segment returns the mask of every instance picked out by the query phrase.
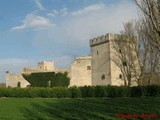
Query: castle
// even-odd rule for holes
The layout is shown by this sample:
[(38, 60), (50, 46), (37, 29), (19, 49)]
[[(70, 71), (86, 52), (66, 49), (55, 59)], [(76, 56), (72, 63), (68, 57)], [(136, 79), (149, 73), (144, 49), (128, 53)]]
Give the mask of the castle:
[[(24, 68), (22, 72), (24, 74), (29, 74), (35, 72), (68, 72), (68, 77), (70, 77), (70, 87), (73, 86), (85, 86), (108, 85), (114, 85), (119, 86), (124, 85), (124, 81), (122, 79), (122, 74), (120, 69), (112, 60), (112, 59), (115, 55), (114, 54), (115, 50), (111, 47), (113, 46), (112, 40), (113, 42), (118, 35), (108, 33), (108, 34), (94, 38), (89, 41), (91, 50), (91, 56), (78, 57), (72, 62), (71, 67), (70, 69), (66, 68), (55, 68), (53, 63), (44, 61), (39, 63), (38, 64), (37, 68)], [(18, 75), (14, 75), (7, 72), (6, 75), (6, 87), (10, 86), (11, 87), (17, 87), (17, 85), (21, 83), (21, 87), (28, 87), (26, 86), (30, 84), (22, 77), (22, 74)], [(136, 85), (135, 81), (132, 85)]]

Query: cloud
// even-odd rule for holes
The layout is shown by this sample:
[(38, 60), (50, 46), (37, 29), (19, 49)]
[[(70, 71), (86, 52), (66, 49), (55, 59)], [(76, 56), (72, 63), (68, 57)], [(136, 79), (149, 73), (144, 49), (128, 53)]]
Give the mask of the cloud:
[(91, 12), (93, 12), (104, 8), (106, 6), (103, 4), (95, 4), (88, 6), (83, 9), (70, 13), (74, 16), (75, 16), (88, 13)]
[[(108, 33), (119, 33), (119, 31), (123, 29), (123, 23), (128, 21), (132, 19), (136, 19), (137, 15), (136, 7), (132, 4), (125, 1), (119, 3), (115, 5), (100, 4), (93, 4), (85, 7), (85, 8), (74, 11), (69, 13), (68, 11), (67, 16), (63, 17), (63, 21), (59, 22), (57, 22), (55, 27), (54, 28), (54, 29), (49, 28), (46, 33), (47, 33), (47, 35), (37, 32), (35, 38), (38, 45), (39, 45), (44, 42), (37, 42), (40, 41), (44, 41), (40, 39), (46, 37), (47, 41), (48, 40), (49, 45), (46, 45), (47, 47), (51, 45), (53, 46), (57, 44), (61, 45), (62, 46), (68, 46), (71, 48), (81, 48), (85, 47), (89, 48), (89, 39)], [(59, 49), (64, 49), (60, 47)], [(44, 46), (44, 44), (40, 46)], [(75, 52), (77, 52), (76, 49)]]
[(53, 12), (47, 13), (47, 16), (55, 17), (58, 13), (58, 11), (56, 10), (51, 11)]
[(30, 14), (28, 14), (22, 22), (22, 25), (16, 26), (12, 28), (11, 27), (11, 31), (20, 30), (30, 28), (36, 30), (42, 29), (53, 26), (56, 24), (49, 22), (51, 21), (46, 18), (39, 16), (36, 15), (32, 13)]
[[(125, 1), (115, 5), (100, 4), (94, 4), (90, 5), (78, 10), (70, 12), (68, 10), (66, 16), (60, 16), (62, 15), (59, 10), (58, 13), (56, 17), (50, 19), (54, 19), (58, 18), (59, 21), (56, 22), (56, 26), (53, 27), (55, 28), (49, 28), (45, 30), (47, 31), (36, 31), (35, 35), (33, 39), (33, 46), (35, 46), (44, 52), (44, 55), (52, 56), (53, 59), (56, 58), (56, 65), (59, 66), (68, 65), (69, 61), (69, 60), (73, 60), (76, 56), (82, 56), (89, 55), (90, 53), (89, 40), (95, 37), (107, 34), (108, 33), (119, 33), (119, 31), (123, 29), (123, 23), (128, 21), (132, 19), (136, 19), (137, 15), (137, 11), (135, 6), (132, 4)], [(61, 62), (59, 62), (61, 58), (62, 60), (64, 55), (68, 57)]]
[(40, 1), (41, 0), (34, 0), (35, 3), (37, 8), (40, 10), (45, 10)]

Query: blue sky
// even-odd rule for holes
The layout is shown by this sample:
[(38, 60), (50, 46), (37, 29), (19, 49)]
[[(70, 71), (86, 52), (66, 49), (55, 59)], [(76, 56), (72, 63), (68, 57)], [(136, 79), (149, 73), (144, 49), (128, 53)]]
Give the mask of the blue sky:
[(119, 31), (123, 29), (123, 23), (136, 18), (137, 14), (136, 6), (129, 0), (0, 0), (0, 65), (0, 82), (5, 82), (5, 71), (9, 71), (12, 73), (19, 73), (23, 67), (28, 66), (36, 66), (37, 62), (44, 61), (42, 60), (50, 61), (54, 61), (57, 67), (70, 67), (70, 64), (75, 57), (80, 56), (90, 55), (89, 39), (108, 33), (119, 33)]

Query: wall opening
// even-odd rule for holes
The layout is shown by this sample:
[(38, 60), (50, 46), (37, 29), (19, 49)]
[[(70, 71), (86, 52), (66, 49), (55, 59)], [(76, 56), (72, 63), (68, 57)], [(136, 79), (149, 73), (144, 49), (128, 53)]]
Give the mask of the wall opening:
[(21, 83), (19, 81), (17, 84), (17, 87), (21, 87)]
[(87, 70), (91, 70), (91, 66), (87, 66)]
[(105, 79), (105, 75), (103, 74), (101, 77), (102, 81), (103, 80)]
[(119, 74), (119, 78), (122, 79), (122, 74)]
[(98, 50), (97, 52), (97, 56), (99, 54)]

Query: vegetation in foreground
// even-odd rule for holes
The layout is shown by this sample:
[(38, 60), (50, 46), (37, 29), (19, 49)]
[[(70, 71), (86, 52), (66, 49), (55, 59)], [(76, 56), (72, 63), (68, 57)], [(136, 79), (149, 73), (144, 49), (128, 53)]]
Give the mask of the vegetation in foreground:
[(0, 97), (7, 97), (26, 98), (95, 98), (116, 97), (156, 97), (160, 97), (160, 86), (156, 86), (154, 85), (152, 86), (137, 86), (133, 87), (121, 86), (93, 86), (75, 87), (69, 87), (71, 88), (63, 87), (39, 87), (21, 88), (0, 88)]
[[(31, 98), (1, 98), (0, 101), (0, 120), (65, 120), (63, 119), (70, 120), (125, 120), (122, 118), (118, 118), (116, 115), (120, 113), (123, 114), (157, 114), (156, 118), (153, 118), (153, 119), (157, 120), (160, 119), (160, 110), (159, 112), (160, 106), (160, 98), (145, 97), (143, 98), (109, 98), (101, 99), (103, 98), (89, 99), (63, 99), (65, 98), (57, 99), (53, 99)], [(132, 118), (132, 120), (148, 120), (152, 119), (151, 117), (150, 119), (144, 118)], [(130, 120), (129, 117), (128, 120)]]

